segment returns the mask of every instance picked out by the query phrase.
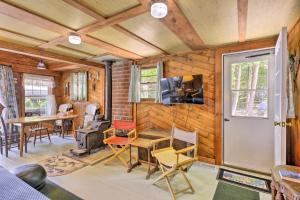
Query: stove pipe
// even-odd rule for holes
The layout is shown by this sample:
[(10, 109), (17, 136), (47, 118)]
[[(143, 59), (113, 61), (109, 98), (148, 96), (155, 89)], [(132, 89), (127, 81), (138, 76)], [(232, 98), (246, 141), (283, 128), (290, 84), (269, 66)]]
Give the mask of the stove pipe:
[(115, 61), (111, 60), (106, 60), (105, 62), (104, 60), (105, 66), (105, 74), (106, 78), (105, 85), (105, 120), (111, 121), (110, 122), (110, 126), (112, 122), (112, 66)]

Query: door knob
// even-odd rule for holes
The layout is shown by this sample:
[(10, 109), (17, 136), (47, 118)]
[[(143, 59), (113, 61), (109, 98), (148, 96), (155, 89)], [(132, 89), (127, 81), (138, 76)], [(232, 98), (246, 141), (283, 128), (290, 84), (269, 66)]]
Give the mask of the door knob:
[(275, 126), (281, 126), (281, 122), (276, 122), (275, 120), (274, 125)]
[(227, 118), (224, 118), (224, 122), (225, 121), (227, 122), (231, 120)]

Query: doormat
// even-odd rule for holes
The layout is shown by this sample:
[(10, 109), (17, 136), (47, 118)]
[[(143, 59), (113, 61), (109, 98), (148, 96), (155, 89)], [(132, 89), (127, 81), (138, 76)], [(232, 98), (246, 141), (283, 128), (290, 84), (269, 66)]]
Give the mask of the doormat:
[(47, 172), (47, 175), (50, 177), (65, 175), (73, 172), (86, 166), (88, 165), (80, 161), (75, 160), (66, 156), (60, 155), (56, 155), (58, 156), (53, 156), (46, 159), (38, 162), (38, 163), (44, 167)]
[(50, 199), (55, 200), (59, 199), (60, 200), (81, 200), (83, 199), (70, 192), (66, 190), (58, 185), (47, 179), (46, 178), (46, 183), (44, 187), (39, 191)]
[(224, 169), (220, 168), (219, 171), (217, 178), (219, 180), (220, 180), (234, 184), (260, 191), (268, 193), (271, 193), (271, 188), (270, 186), (271, 182), (270, 180), (245, 174)]
[(251, 190), (231, 184), (220, 181), (217, 186), (213, 199), (214, 200), (260, 200), (259, 192)]

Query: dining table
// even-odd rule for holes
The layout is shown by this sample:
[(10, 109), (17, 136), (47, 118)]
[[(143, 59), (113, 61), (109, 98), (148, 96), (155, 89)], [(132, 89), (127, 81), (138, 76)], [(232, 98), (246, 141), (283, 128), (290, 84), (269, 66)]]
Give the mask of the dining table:
[[(34, 124), (45, 122), (52, 122), (58, 120), (62, 120), (62, 136), (64, 139), (64, 122), (67, 120), (73, 120), (79, 116), (75, 114), (58, 115), (60, 114), (57, 115), (43, 116), (19, 117), (20, 118), (12, 118), (5, 121), (6, 124), (10, 124), (11, 125), (20, 127), (20, 141), (19, 139), (20, 145), (19, 144), (20, 150), (20, 154), (21, 158), (23, 156), (23, 152), (25, 139), (25, 132), (24, 130), (26, 126), (30, 126)], [(73, 122), (72, 124), (72, 129), (74, 136), (75, 134), (75, 127)]]

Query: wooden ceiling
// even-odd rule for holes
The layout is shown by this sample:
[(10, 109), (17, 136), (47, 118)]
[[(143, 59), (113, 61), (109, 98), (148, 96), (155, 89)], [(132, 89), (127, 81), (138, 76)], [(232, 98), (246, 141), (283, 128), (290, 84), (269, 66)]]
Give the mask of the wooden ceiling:
[[(208, 0), (166, 0), (169, 10), (168, 16), (160, 20), (152, 18), (149, 13), (150, 0), (28, 0), (0, 0), (0, 49), (25, 55), (38, 57), (64, 63), (56, 63), (52, 70), (68, 70), (82, 66), (99, 66), (98, 62), (107, 57), (134, 59), (139, 59), (161, 54), (169, 54), (217, 46), (225, 44), (266, 37), (278, 34), (282, 26), (291, 27), (300, 16), (300, 0)], [(79, 45), (73, 45), (67, 42), (67, 37), (70, 32), (75, 32), (81, 35), (83, 42)]]

